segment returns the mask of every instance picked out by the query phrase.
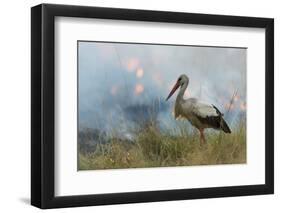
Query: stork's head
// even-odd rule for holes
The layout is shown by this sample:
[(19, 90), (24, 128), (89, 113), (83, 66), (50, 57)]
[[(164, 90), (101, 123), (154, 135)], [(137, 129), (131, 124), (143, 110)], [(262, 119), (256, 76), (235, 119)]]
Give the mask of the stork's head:
[(179, 87), (183, 87), (185, 85), (187, 86), (189, 82), (189, 78), (184, 74), (180, 75), (175, 85), (174, 86), (166, 99), (166, 101), (170, 98)]

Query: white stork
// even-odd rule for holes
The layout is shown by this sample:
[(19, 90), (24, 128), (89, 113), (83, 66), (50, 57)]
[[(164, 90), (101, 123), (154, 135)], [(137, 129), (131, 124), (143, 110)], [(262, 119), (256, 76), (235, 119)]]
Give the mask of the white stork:
[(177, 96), (174, 111), (175, 118), (184, 118), (188, 120), (191, 124), (199, 130), (200, 134), (200, 144), (206, 143), (204, 132), (204, 128), (211, 128), (219, 130), (223, 130), (226, 133), (231, 133), (231, 131), (225, 120), (223, 119), (223, 115), (218, 109), (218, 108), (213, 105), (206, 103), (202, 102), (195, 98), (189, 98), (185, 100), (183, 97), (186, 89), (189, 83), (189, 79), (186, 75), (182, 74), (178, 79), (176, 83), (167, 98), (166, 101), (173, 95), (176, 90), (180, 87), (180, 90)]

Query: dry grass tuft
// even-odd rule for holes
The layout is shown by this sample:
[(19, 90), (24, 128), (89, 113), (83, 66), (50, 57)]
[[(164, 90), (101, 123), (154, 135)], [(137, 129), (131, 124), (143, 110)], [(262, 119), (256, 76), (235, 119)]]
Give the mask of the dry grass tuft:
[(209, 131), (206, 135), (207, 144), (200, 147), (198, 134), (185, 132), (183, 134), (176, 136), (172, 134), (162, 134), (153, 124), (139, 131), (134, 140), (135, 141), (126, 141), (115, 138), (111, 138), (105, 143), (97, 144), (94, 151), (87, 153), (79, 151), (79, 159), (78, 166), (79, 170), (113, 169), (120, 168), (132, 168), (155, 167), (187, 166), (198, 165), (234, 164), (246, 163), (246, 128), (245, 123), (241, 123), (231, 134), (226, 134), (216, 131)]

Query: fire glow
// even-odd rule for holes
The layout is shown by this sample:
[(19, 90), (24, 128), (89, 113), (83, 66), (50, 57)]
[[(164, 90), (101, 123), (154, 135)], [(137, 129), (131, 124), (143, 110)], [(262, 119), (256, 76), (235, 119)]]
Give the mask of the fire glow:
[(137, 95), (141, 95), (139, 94), (143, 93), (144, 89), (144, 86), (141, 84), (139, 82), (137, 85), (136, 83), (135, 90), (135, 94)]
[(142, 78), (144, 74), (144, 72), (142, 68), (138, 68), (136, 71), (136, 77), (138, 78)]
[(242, 111), (246, 111), (247, 107), (245, 102), (241, 102), (240, 107), (240, 108)]
[(128, 71), (131, 72), (135, 71), (139, 66), (139, 60), (136, 58), (130, 58), (127, 63), (126, 66)]
[(115, 96), (117, 94), (119, 87), (116, 85), (114, 85), (112, 86), (110, 91), (111, 95)]
[(163, 82), (163, 80), (160, 73), (159, 72), (155, 72), (157, 73), (154, 73), (152, 77), (156, 84), (160, 87), (162, 86)]

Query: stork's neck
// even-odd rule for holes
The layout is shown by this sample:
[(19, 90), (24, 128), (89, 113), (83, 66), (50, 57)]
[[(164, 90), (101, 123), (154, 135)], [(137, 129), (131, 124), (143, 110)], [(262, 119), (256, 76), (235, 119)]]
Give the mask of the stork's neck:
[(180, 90), (177, 96), (177, 100), (175, 101), (179, 101), (183, 100), (183, 97), (186, 89), (188, 85), (189, 84), (185, 83), (180, 87)]

